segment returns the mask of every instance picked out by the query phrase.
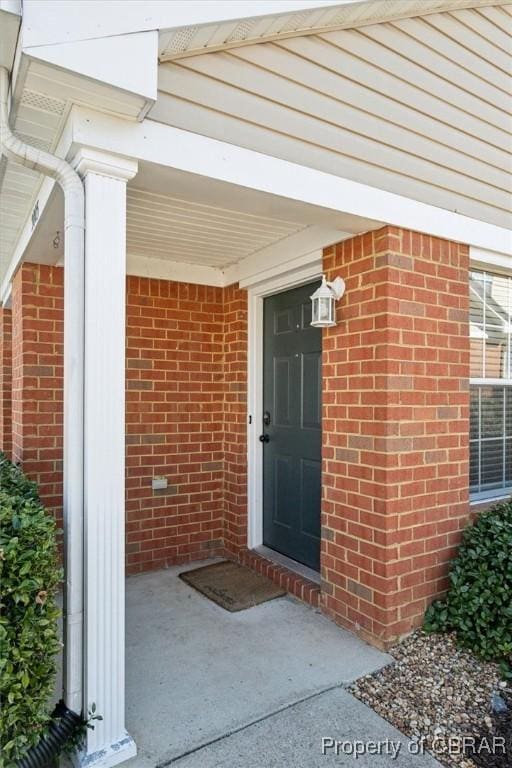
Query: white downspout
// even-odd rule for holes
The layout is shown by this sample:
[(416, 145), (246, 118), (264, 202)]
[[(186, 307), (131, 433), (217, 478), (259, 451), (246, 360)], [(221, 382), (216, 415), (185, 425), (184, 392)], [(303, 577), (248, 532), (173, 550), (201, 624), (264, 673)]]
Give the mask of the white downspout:
[(65, 552), (65, 603), (64, 696), (66, 706), (78, 715), (82, 712), (83, 635), (83, 443), (84, 416), (83, 412), (84, 392), (84, 226), (85, 222), (84, 189), (80, 177), (67, 162), (51, 154), (26, 144), (14, 136), (9, 127), (8, 114), (8, 71), (0, 66), (0, 151), (10, 159), (56, 180), (63, 190), (65, 211), (64, 326), (64, 520)]

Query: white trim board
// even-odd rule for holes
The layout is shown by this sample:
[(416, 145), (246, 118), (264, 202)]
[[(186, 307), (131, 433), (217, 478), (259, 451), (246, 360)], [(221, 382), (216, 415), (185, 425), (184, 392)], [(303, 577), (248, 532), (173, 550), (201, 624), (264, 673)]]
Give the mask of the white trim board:
[(219, 287), (223, 287), (227, 285), (222, 271), (218, 268), (190, 263), (169, 261), (170, 260), (141, 256), (137, 254), (127, 252), (127, 275), (172, 281)]
[(322, 249), (354, 236), (352, 234), (330, 228), (313, 225), (276, 242), (244, 258), (237, 266), (237, 278), (241, 288), (248, 288), (276, 277), (284, 276), (286, 272), (294, 272), (309, 264), (316, 254), (320, 253), (320, 263), (322, 258)]
[(101, 3), (82, 1), (64, 4), (58, 0), (38, 0), (27, 4), (27, 22), (24, 34), (26, 46), (54, 45), (84, 39), (135, 33), (150, 30), (171, 30), (183, 27), (185, 35), (188, 27), (305, 11), (356, 1), (352, 0), (250, 0), (216, 0), (173, 0), (167, 3), (160, 0), (133, 0), (124, 4), (120, 13), (119, 0), (105, 0)]
[(322, 250), (317, 250), (286, 263), (286, 269), (279, 274), (266, 277), (248, 287), (248, 414), (247, 447), (248, 473), (247, 477), (248, 489), (248, 537), (247, 544), (249, 549), (254, 549), (263, 545), (263, 497), (262, 490), (263, 464), (262, 447), (258, 439), (262, 430), (263, 408), (263, 299), (267, 296), (299, 286), (320, 277), (322, 273)]
[(471, 246), (470, 249), (470, 267), (477, 268), (489, 271), (496, 271), (508, 274), (512, 274), (512, 256), (505, 253), (499, 253)]
[(73, 111), (73, 139), (76, 144), (84, 144), (144, 161), (173, 168), (188, 173), (260, 192), (335, 213), (340, 213), (416, 231), (492, 251), (512, 255), (512, 231), (497, 226), (390, 192), (228, 143), (189, 132), (147, 119), (141, 125), (74, 106)]

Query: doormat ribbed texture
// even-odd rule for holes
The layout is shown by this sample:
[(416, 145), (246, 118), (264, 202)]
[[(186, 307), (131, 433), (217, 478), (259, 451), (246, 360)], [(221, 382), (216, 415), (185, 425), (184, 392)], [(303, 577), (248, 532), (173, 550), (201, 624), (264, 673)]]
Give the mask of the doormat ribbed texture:
[(230, 561), (223, 561), (178, 574), (180, 578), (195, 589), (225, 609), (231, 612), (237, 612), (284, 595), (286, 591), (276, 585), (265, 577), (245, 567)]

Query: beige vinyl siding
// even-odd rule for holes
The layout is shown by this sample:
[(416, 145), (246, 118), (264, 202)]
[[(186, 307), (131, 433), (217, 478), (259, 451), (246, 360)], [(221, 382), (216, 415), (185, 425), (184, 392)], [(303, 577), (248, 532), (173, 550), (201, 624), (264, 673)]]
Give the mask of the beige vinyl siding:
[(506, 28), (512, 28), (512, 17), (505, 7), (486, 8), (438, 14), (328, 33), (293, 38), (191, 57), (160, 66), (159, 98), (149, 117), (180, 127), (326, 171), (503, 226), (511, 226), (511, 83), (512, 57)]

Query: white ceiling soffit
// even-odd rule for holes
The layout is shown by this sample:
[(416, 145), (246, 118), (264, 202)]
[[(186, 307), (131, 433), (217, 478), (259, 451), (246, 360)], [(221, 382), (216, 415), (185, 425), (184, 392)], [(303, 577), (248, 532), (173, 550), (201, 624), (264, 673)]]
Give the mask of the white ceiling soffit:
[(163, 62), (197, 54), (201, 52), (212, 51), (283, 38), (361, 26), (439, 12), (484, 6), (507, 4), (502, 0), (377, 0), (362, 0), (334, 5), (284, 13), (187, 26), (170, 30), (159, 30), (159, 59)]
[(307, 225), (275, 218), (266, 217), (180, 199), (129, 186), (127, 197), (127, 246), (129, 251), (142, 256), (167, 259), (174, 261), (221, 268), (237, 262), (247, 256), (304, 229)]

